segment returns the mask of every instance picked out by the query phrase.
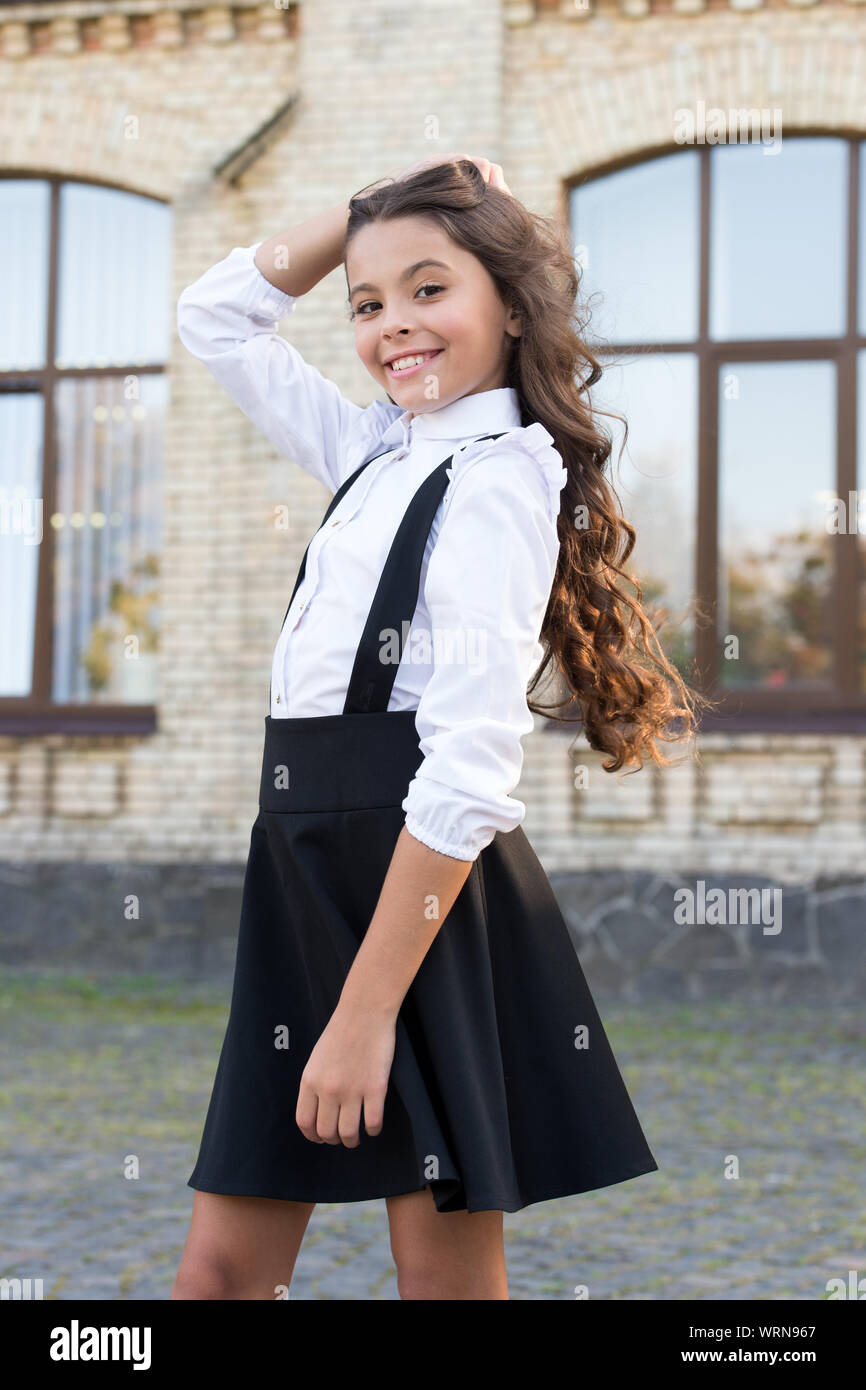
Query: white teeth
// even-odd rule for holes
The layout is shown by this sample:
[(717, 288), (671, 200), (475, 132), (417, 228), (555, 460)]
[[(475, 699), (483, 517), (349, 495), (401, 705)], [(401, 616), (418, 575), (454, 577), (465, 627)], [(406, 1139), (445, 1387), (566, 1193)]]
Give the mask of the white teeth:
[(430, 353), (426, 354), (401, 358), (389, 363), (392, 370), (402, 370), (419, 364), (429, 359), (433, 354)]

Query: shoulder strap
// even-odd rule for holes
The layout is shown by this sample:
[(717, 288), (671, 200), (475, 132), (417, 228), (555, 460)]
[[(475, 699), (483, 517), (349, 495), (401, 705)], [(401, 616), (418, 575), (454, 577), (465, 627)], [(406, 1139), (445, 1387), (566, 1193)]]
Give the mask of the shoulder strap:
[[(447, 469), (453, 457), (453, 453), (433, 470), (417, 490), (409, 504), (390, 548), (359, 644), (346, 696), (343, 713), (386, 712), (405, 644), (405, 637), (417, 606), (423, 557), (434, 518), (448, 485)], [(381, 654), (382, 632), (397, 633), (397, 660), (384, 662)], [(505, 431), (479, 437), (479, 439), (496, 439)]]

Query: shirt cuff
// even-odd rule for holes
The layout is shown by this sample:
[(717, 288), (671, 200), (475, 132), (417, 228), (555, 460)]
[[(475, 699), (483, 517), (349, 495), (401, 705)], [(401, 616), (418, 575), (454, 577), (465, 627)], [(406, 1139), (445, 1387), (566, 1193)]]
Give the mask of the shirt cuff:
[(258, 314), (270, 321), (277, 321), (294, 311), (298, 297), (281, 291), (264, 276), (254, 260), (255, 253), (263, 243), (260, 241), (244, 249), (248, 256), (250, 268), (253, 275), (252, 297), (249, 307), (251, 313)]
[(429, 848), (451, 857), (465, 861), (474, 861), (480, 853), (483, 845), (476, 848), (466, 845), (459, 845), (450, 843), (441, 839), (423, 827), (412, 813), (407, 813), (405, 820), (405, 828), (414, 838), (424, 844)]
[(406, 829), (417, 839), (438, 852), (466, 861), (472, 861), (491, 843), (497, 831), (509, 832), (523, 821), (526, 811), (525, 803), (509, 795), (498, 796), (495, 801), (472, 795), (461, 789), (436, 782), (422, 774), (415, 776), (402, 803)]

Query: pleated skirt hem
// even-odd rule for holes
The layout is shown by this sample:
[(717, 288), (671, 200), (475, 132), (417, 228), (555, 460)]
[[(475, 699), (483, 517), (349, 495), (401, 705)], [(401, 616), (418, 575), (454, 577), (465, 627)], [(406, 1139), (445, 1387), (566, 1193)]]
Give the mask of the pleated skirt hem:
[[(535, 1204), (581, 1194), (615, 1185), (658, 1170), (658, 1163), (640, 1163), (614, 1172), (618, 1175), (611, 1176), (609, 1170), (603, 1178), (571, 1184), (560, 1184), (517, 1197), (498, 1194), (474, 1194), (461, 1206), (451, 1207), (447, 1210), (474, 1212), (493, 1210), (513, 1213)], [(395, 1197), (425, 1190), (429, 1183), (396, 1192), (382, 1189), (349, 1196), (344, 1192), (318, 1188), (316, 1193), (293, 1190), (264, 1191), (262, 1187), (267, 1185), (211, 1178), (194, 1173), (186, 1184), (195, 1190), (220, 1195), (252, 1197), (317, 1204), (349, 1204)]]

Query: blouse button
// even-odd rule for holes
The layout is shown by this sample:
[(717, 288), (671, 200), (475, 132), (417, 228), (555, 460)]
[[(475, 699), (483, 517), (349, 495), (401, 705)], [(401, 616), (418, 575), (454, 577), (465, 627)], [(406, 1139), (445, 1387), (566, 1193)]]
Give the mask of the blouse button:
[(275, 698), (276, 703), (279, 704), (281, 701), (280, 695), (278, 693)]

